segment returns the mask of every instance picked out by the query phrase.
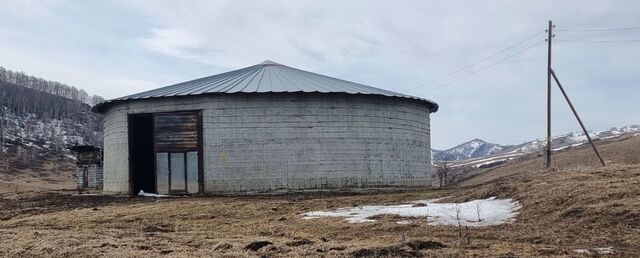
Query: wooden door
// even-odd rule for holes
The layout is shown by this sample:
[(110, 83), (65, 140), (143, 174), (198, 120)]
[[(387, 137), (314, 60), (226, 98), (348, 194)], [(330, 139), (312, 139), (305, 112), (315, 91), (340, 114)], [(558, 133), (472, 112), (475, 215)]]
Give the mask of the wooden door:
[(200, 112), (175, 112), (173, 113), (162, 113), (154, 114), (154, 141), (156, 157), (156, 167), (157, 189), (158, 193), (197, 193), (202, 191), (201, 186), (202, 179), (201, 162), (201, 131)]

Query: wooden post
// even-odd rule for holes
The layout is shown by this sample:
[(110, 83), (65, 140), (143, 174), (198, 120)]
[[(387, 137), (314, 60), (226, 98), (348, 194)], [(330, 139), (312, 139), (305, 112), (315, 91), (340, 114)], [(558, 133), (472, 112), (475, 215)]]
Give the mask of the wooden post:
[(548, 28), (547, 33), (548, 31), (548, 36), (547, 40), (548, 46), (547, 74), (547, 141), (546, 160), (546, 164), (547, 168), (551, 167), (551, 144), (552, 140), (551, 131), (551, 75), (551, 56), (553, 31), (553, 25), (551, 20), (549, 20)]
[(603, 166), (607, 166), (599, 153), (599, 152), (596, 146), (589, 135), (588, 131), (587, 130), (577, 112), (561, 84), (554, 71), (551, 68), (550, 72), (561, 91), (563, 95), (579, 123), (582, 129), (593, 149), (600, 161)]

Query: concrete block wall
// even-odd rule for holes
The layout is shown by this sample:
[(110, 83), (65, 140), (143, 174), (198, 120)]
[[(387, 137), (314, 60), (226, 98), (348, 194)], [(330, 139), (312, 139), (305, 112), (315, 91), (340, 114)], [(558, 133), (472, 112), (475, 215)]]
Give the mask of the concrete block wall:
[[(99, 164), (89, 164), (87, 170), (88, 168), (87, 175), (88, 175), (87, 179), (88, 184), (87, 189), (103, 189), (103, 167)], [(74, 177), (76, 181), (78, 189), (83, 189), (83, 178), (84, 174), (83, 171), (83, 167), (77, 166)]]
[(109, 193), (129, 193), (129, 187), (128, 144), (128, 130), (127, 117), (128, 111), (126, 103), (109, 109), (105, 113), (103, 120), (103, 159), (104, 157), (103, 166), (103, 191)]
[(104, 190), (111, 192), (128, 192), (128, 173), (127, 114), (198, 110), (203, 110), (204, 183), (206, 192), (235, 192), (334, 188), (424, 186), (430, 185), (431, 176), (429, 111), (426, 104), (419, 101), (401, 98), (370, 95), (273, 93), (269, 94), (228, 94), (136, 101), (114, 105), (105, 111), (105, 161)]

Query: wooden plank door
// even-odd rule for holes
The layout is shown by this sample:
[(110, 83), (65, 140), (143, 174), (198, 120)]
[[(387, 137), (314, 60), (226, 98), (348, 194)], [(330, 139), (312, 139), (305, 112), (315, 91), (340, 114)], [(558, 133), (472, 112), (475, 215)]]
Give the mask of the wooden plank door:
[(197, 193), (202, 191), (201, 186), (202, 178), (201, 161), (201, 131), (200, 112), (175, 112), (173, 113), (162, 113), (154, 114), (154, 141), (156, 157), (156, 168), (157, 188), (159, 193)]

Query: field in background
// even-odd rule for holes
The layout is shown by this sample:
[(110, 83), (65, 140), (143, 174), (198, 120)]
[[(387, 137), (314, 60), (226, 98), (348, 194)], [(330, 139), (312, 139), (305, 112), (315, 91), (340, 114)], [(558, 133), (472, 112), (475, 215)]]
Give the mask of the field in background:
[[(140, 198), (76, 195), (60, 193), (4, 193), (0, 202), (0, 256), (87, 256), (188, 257), (192, 256), (265, 257), (314, 256), (339, 257), (392, 256), (418, 257), (423, 256), (466, 257), (475, 255), (488, 257), (556, 256), (560, 257), (589, 256), (575, 251), (585, 249), (598, 257), (596, 248), (611, 248), (613, 255), (635, 257), (640, 251), (640, 136), (600, 144), (601, 152), (610, 165), (601, 168), (588, 145), (556, 154), (554, 159), (555, 169), (545, 170), (542, 157), (485, 170), (460, 183), (459, 188), (379, 193), (303, 193), (273, 196), (152, 198)], [(378, 222), (351, 224), (340, 218), (302, 219), (303, 212), (376, 204), (393, 204), (442, 197), (444, 201), (465, 201), (492, 196), (517, 199), (523, 207), (513, 224), (465, 229), (454, 226), (429, 226), (426, 219), (417, 219), (415, 224), (403, 225), (395, 223), (402, 218), (381, 215)]]
[(62, 157), (55, 155), (46, 153), (35, 158), (26, 159), (13, 153), (9, 153), (0, 157), (0, 194), (13, 193), (38, 192), (67, 189), (75, 189), (76, 185), (72, 175), (75, 169), (75, 165), (71, 159)]

